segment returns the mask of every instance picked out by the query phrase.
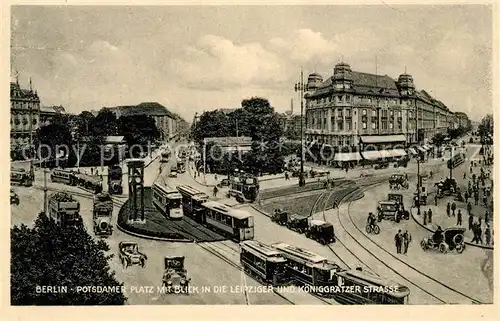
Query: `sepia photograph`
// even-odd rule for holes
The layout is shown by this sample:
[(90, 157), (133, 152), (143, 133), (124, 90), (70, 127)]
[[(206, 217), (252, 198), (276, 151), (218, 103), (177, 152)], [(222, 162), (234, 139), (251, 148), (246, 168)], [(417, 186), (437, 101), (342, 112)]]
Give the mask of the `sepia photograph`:
[(10, 5), (10, 20), (10, 68), (10, 227), (9, 285), (11, 306), (233, 305), (300, 306), (321, 305), (490, 305), (494, 303), (494, 232), (493, 37), (494, 13), (492, 4), (380, 5), (175, 5)]

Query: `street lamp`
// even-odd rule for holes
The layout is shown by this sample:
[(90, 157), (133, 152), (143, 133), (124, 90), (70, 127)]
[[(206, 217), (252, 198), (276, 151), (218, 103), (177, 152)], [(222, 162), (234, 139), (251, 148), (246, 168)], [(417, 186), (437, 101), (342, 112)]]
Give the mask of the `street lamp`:
[(303, 109), (304, 91), (308, 92), (308, 87), (307, 83), (304, 83), (303, 70), (301, 69), (300, 77), (300, 81), (295, 84), (294, 88), (295, 92), (299, 92), (300, 94), (301, 117), (300, 131), (301, 141), (301, 150), (300, 167), (299, 182), (299, 186), (304, 186), (305, 184), (304, 169), (304, 150), (303, 131), (304, 133), (303, 126), (304, 120), (303, 113)]

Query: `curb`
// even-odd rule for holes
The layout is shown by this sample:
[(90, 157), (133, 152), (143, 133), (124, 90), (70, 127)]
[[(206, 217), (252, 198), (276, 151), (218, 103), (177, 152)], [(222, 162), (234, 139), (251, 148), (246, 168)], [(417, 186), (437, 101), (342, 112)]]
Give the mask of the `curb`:
[[(421, 227), (432, 233), (436, 232), (435, 231), (419, 222), (415, 216), (413, 215), (415, 215), (412, 210), (415, 207), (411, 207), (410, 209), (410, 213), (412, 217), (413, 220)], [(494, 250), (494, 247), (487, 246), (476, 244), (469, 242), (465, 241), (467, 242), (464, 242), (466, 245), (480, 248), (490, 250)]]
[(119, 230), (129, 235), (134, 236), (140, 238), (152, 240), (170, 242), (177, 242), (190, 243), (194, 243), (194, 241), (193, 240), (185, 239), (173, 239), (157, 237), (149, 236), (129, 231), (117, 223), (116, 225)]

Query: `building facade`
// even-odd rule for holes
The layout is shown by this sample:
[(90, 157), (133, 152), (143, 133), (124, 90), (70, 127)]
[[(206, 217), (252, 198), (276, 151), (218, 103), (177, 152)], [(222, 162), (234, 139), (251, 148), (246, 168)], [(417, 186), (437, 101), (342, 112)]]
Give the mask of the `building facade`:
[(472, 126), (471, 122), (467, 115), (468, 114), (466, 114), (462, 112), (456, 112), (455, 114), (456, 120), (458, 124), (459, 127), (468, 128)]
[(11, 119), (11, 127), (10, 134), (11, 150), (29, 149), (33, 141), (33, 137), (40, 124), (40, 100), (37, 92), (32, 89), (31, 79), (29, 89), (25, 89), (20, 86), (18, 81), (10, 83)]
[(178, 133), (180, 119), (165, 107), (157, 102), (144, 102), (138, 105), (127, 106), (109, 107), (115, 114), (118, 119), (123, 116), (144, 115), (150, 116), (154, 119), (156, 126), (160, 132), (162, 140), (167, 140), (175, 137)]
[[(353, 71), (347, 63), (339, 63), (334, 68), (333, 75), (324, 80), (322, 76), (316, 73), (309, 75), (305, 97), (306, 101), (306, 125), (305, 140), (310, 143), (314, 142), (340, 148), (346, 146), (359, 146), (365, 140), (375, 141), (379, 143), (384, 143), (384, 138), (388, 143), (394, 142), (402, 143), (406, 145), (429, 141), (437, 133), (446, 133), (447, 129), (455, 126), (457, 121), (452, 112), (440, 101), (434, 98), (424, 90), (418, 91), (415, 86), (412, 76), (406, 73), (402, 74), (395, 80), (386, 75), (377, 75)], [(369, 136), (379, 136), (376, 140), (366, 138)]]

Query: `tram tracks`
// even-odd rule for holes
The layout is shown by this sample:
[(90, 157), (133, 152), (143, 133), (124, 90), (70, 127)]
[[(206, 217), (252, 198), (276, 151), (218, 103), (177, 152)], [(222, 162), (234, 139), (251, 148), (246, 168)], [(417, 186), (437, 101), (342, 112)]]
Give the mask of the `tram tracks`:
[[(347, 209), (347, 215), (348, 219), (347, 223), (343, 221), (340, 214), (340, 210), (337, 210), (337, 216), (339, 223), (344, 230), (346, 234), (350, 236), (355, 242), (360, 247), (379, 262), (393, 272), (400, 278), (409, 283), (438, 302), (447, 304), (454, 303), (473, 303), (477, 304), (482, 302), (449, 286), (429, 275), (417, 269), (388, 251), (368, 236), (355, 224), (350, 212), (350, 207), (353, 202), (349, 202)], [(363, 186), (363, 190), (367, 190), (382, 183), (374, 183)], [(360, 239), (365, 239), (370, 242), (368, 244), (360, 242)], [(351, 225), (351, 230), (350, 232), (345, 225)], [(354, 234), (361, 235), (361, 238), (357, 238)], [(350, 195), (349, 194), (344, 197), (344, 199)], [(351, 231), (354, 227), (354, 232)]]

